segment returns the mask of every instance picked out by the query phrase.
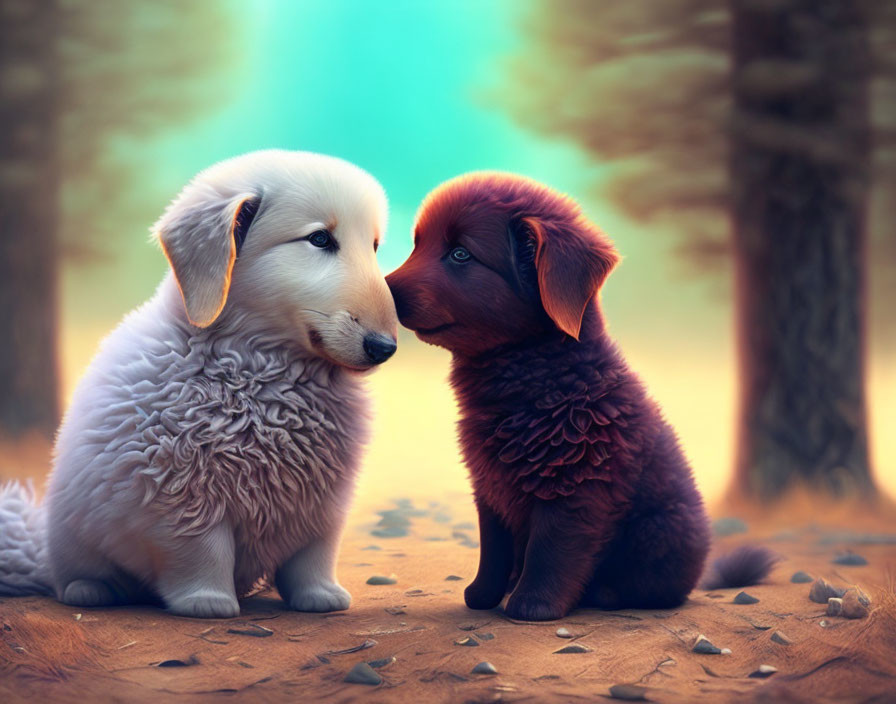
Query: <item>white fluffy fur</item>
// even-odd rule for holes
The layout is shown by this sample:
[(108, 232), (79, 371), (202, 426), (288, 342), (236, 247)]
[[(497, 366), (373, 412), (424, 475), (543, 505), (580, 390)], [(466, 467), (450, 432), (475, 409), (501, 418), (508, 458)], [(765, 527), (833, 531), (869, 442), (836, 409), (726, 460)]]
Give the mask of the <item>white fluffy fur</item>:
[[(394, 338), (397, 327), (394, 305), (375, 261), (374, 242), (384, 234), (386, 206), (382, 189), (370, 175), (341, 160), (309, 153), (265, 151), (234, 158), (199, 174), (173, 203), (156, 227), (174, 269), (149, 302), (130, 314), (104, 342), (79, 385), (60, 429), (44, 515), (18, 484), (0, 489), (0, 594), (55, 592), (60, 601), (79, 606), (114, 604), (159, 597), (172, 612), (189, 616), (226, 617), (239, 614), (238, 599), (260, 580), (274, 578), (283, 598), (296, 610), (326, 611), (347, 608), (351, 598), (335, 579), (336, 554), (368, 424), (360, 370), (370, 367), (361, 347), (365, 334), (374, 333)], [(235, 264), (230, 251), (232, 219), (243, 199), (260, 197), (261, 206)], [(340, 244), (338, 253), (318, 249), (300, 237), (326, 227)]]
[(52, 593), (46, 546), (45, 513), (35, 503), (34, 493), (31, 487), (15, 483), (0, 487), (0, 594), (48, 594)]

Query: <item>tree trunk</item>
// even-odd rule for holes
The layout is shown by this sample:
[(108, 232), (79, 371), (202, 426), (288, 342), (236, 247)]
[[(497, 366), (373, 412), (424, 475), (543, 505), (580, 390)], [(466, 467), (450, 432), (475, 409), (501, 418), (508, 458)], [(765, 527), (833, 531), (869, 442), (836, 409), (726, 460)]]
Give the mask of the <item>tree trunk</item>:
[(859, 3), (849, 0), (732, 0), (734, 112), (731, 129), (731, 183), (741, 387), (736, 490), (751, 498), (772, 498), (790, 487), (805, 486), (835, 496), (873, 493), (868, 454), (864, 386), (865, 347), (866, 221), (870, 156), (868, 28)]
[(56, 337), (57, 250), (55, 245), (58, 211), (58, 179), (56, 145), (58, 78), (56, 56), (57, 7), (55, 1), (0, 0), (0, 181), (0, 433), (15, 436), (34, 430), (51, 435), (58, 420)]

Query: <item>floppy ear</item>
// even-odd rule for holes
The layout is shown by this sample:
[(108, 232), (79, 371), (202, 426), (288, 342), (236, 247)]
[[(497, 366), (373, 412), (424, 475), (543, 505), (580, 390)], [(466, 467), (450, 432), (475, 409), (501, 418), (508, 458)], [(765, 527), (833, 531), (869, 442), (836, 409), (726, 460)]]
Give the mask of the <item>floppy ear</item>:
[(619, 259), (617, 252), (610, 241), (595, 227), (584, 221), (576, 222), (573, 227), (549, 223), (534, 217), (521, 219), (535, 247), (534, 260), (541, 302), (547, 314), (561, 330), (578, 340), (585, 309)]
[(207, 327), (218, 317), (225, 304), (229, 290), (231, 274), (236, 257), (260, 204), (260, 196), (249, 192), (226, 196), (207, 188), (189, 188), (172, 203), (156, 225), (155, 230), (163, 250), (170, 264), (183, 299), (187, 315), (191, 323), (200, 327)]

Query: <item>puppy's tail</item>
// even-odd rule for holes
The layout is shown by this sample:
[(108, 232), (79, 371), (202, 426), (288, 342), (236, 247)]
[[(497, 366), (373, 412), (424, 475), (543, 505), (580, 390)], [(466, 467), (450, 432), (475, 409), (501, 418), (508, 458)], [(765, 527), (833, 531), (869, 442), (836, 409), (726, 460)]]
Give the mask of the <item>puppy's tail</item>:
[(711, 563), (706, 571), (700, 584), (700, 588), (708, 590), (750, 586), (757, 584), (765, 579), (780, 559), (778, 555), (764, 547), (751, 545), (743, 545), (717, 558)]
[(53, 593), (48, 562), (44, 507), (38, 505), (31, 484), (24, 486), (16, 481), (0, 485), (0, 596), (48, 595)]

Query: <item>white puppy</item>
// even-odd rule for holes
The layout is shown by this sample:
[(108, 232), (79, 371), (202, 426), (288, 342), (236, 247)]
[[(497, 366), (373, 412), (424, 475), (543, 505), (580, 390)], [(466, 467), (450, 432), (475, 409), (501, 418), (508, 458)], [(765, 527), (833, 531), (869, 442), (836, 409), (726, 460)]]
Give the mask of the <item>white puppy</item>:
[(368, 411), (360, 372), (387, 359), (396, 348), (397, 319), (392, 298), (376, 263), (375, 251), (384, 233), (387, 206), (382, 188), (368, 173), (340, 159), (303, 152), (263, 151), (224, 161), (197, 175), (156, 224), (156, 233), (173, 269), (151, 300), (132, 313), (107, 338), (79, 384), (58, 435), (55, 463), (44, 505), (35, 507), (29, 492), (16, 483), (0, 489), (0, 594), (53, 593), (66, 605), (97, 606), (160, 598), (172, 613), (196, 617), (231, 617), (239, 614), (237, 598), (272, 576), (284, 600), (297, 611), (328, 611), (348, 608), (351, 596), (335, 580), (336, 555), (362, 448), (368, 436)]

